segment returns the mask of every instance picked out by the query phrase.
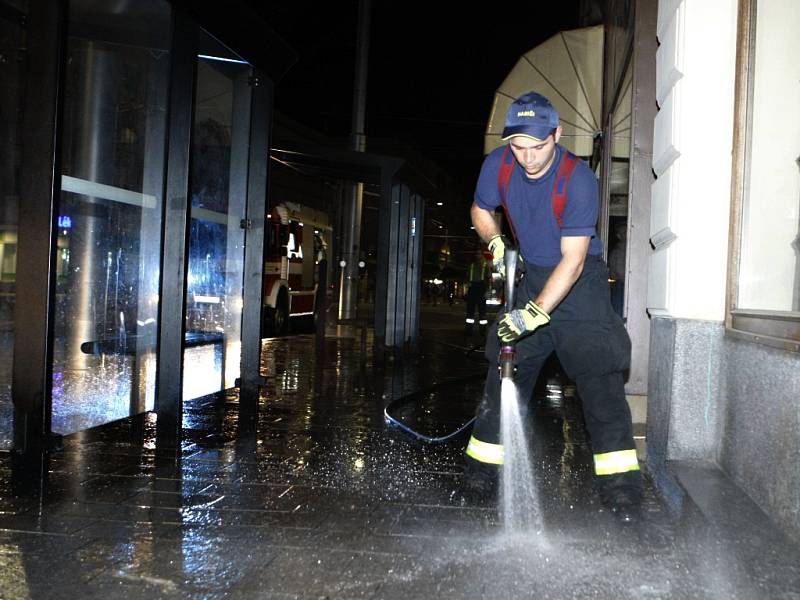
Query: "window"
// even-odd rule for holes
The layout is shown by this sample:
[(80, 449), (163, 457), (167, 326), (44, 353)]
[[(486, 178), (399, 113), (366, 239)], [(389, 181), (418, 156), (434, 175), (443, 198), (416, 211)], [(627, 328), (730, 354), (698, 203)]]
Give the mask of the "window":
[[(164, 100), (169, 80), (171, 7), (166, 1), (150, 0), (116, 5), (100, 0), (71, 3), (64, 80), (60, 188), (55, 264), (57, 272), (54, 308), (52, 374), (52, 431), (64, 435), (153, 409), (155, 400), (157, 321), (159, 317), (159, 283), (162, 237), (162, 203), (167, 124)], [(24, 267), (17, 276), (25, 277)]]
[(800, 53), (800, 4), (794, 0), (742, 0), (740, 12), (737, 66), (737, 100), (734, 145), (732, 234), (731, 238), (732, 266), (730, 275), (728, 328), (733, 334), (800, 352), (800, 110), (800, 63), (796, 58)]
[(247, 163), (250, 119), (251, 67), (237, 55), (222, 45), (204, 30), (198, 38), (199, 50), (196, 68), (194, 122), (191, 161), (191, 219), (188, 251), (186, 332), (185, 336), (183, 393), (186, 400), (236, 386), (240, 374), (244, 264), (244, 229), (240, 224), (246, 216)]

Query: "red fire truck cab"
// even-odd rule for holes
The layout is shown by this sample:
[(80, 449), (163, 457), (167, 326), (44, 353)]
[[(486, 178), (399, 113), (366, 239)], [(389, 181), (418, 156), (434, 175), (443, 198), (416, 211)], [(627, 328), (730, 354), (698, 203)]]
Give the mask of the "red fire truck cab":
[(282, 335), (288, 331), (289, 320), (302, 319), (309, 323), (314, 322), (319, 274), (319, 263), (326, 258), (331, 231), (327, 214), (292, 202), (284, 202), (272, 207), (265, 221), (265, 258), (263, 275), (262, 336)]

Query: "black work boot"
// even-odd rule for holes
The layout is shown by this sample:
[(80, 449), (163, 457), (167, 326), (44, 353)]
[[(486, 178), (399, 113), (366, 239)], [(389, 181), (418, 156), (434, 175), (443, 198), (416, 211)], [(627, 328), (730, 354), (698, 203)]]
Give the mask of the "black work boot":
[(460, 487), (461, 496), (463, 500), (469, 503), (487, 504), (496, 502), (498, 497), (500, 466), (480, 462), (467, 456), (465, 460), (465, 467)]
[(621, 488), (604, 498), (605, 503), (617, 519), (624, 523), (635, 523), (639, 521), (641, 517), (641, 509), (639, 495), (625, 488)]
[(603, 476), (598, 478), (598, 487), (603, 502), (617, 519), (624, 523), (637, 523), (641, 517), (641, 476), (639, 471), (633, 471), (628, 473), (610, 476)]

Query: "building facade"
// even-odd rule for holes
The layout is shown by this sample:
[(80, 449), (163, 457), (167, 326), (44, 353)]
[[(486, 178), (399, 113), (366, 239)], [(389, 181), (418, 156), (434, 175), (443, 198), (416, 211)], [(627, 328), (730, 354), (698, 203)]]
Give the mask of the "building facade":
[[(649, 185), (630, 184), (629, 209), (649, 211), (649, 221), (630, 217), (629, 257), (645, 256), (645, 265), (628, 262), (628, 278), (644, 282), (645, 301), (641, 311), (626, 297), (629, 322), (632, 310), (649, 319), (647, 402), (647, 467), (667, 497), (677, 485), (669, 466), (682, 460), (717, 465), (784, 530), (800, 538), (800, 303), (800, 81), (797, 59), (800, 5), (792, 0), (664, 0), (653, 2), (611, 2), (622, 13), (635, 8), (635, 34), (630, 34), (633, 66), (652, 60), (652, 52), (641, 47), (655, 40), (646, 30), (653, 27), (656, 36), (654, 94), (638, 85), (635, 66), (631, 166), (633, 173), (636, 154), (648, 158), (647, 137), (652, 138)], [(651, 107), (658, 109), (652, 122), (636, 120)], [(636, 241), (636, 228), (648, 232)]]

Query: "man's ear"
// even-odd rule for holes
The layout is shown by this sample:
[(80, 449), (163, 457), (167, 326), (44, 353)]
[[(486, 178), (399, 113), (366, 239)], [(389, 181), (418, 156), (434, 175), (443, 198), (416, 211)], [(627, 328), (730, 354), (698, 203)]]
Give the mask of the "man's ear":
[(558, 125), (555, 131), (554, 136), (554, 140), (557, 144), (558, 143), (562, 134), (562, 126)]

